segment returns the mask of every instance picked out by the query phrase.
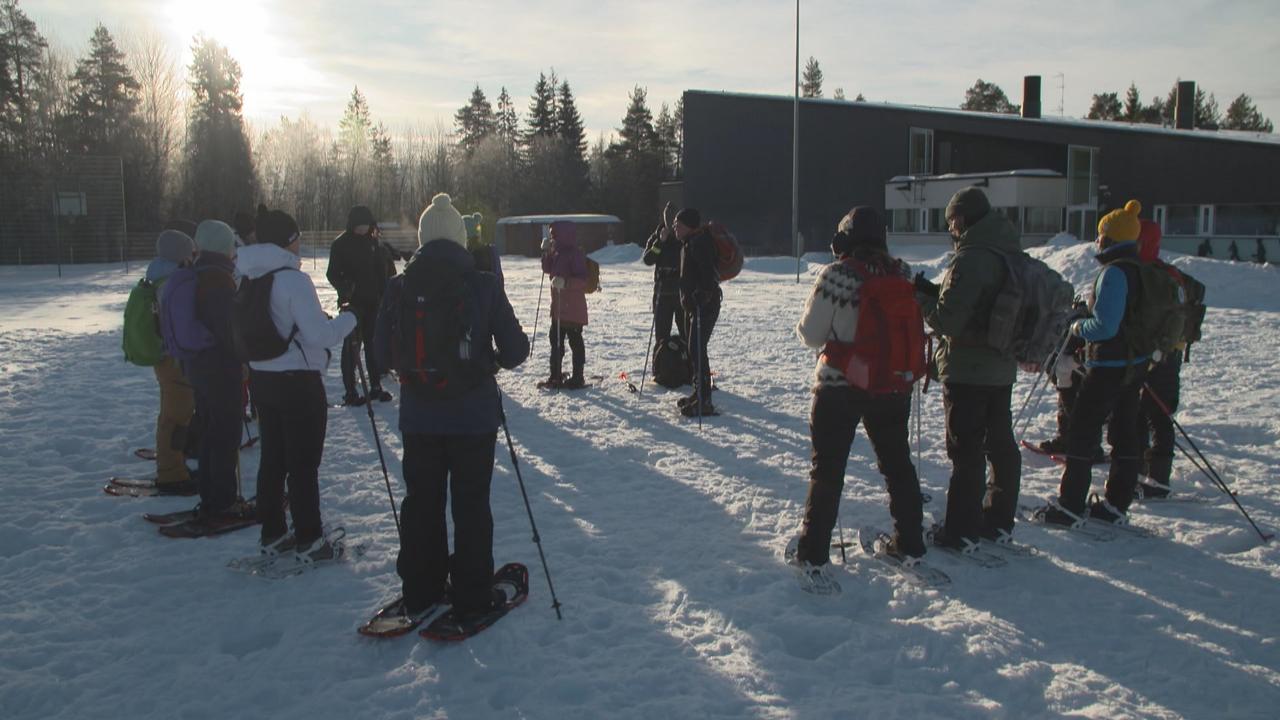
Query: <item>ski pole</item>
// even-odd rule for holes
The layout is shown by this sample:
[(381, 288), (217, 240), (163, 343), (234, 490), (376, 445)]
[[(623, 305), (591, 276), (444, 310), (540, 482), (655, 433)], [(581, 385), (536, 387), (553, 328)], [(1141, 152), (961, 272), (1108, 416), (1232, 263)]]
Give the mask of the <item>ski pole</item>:
[[(543, 272), (540, 280), (538, 297), (535, 314), (535, 321), (531, 337), (536, 338), (536, 334), (540, 312), (540, 306), (543, 289), (547, 273)], [(532, 360), (534, 346), (531, 346), (529, 360)]]
[(643, 389), (647, 375), (647, 369), (650, 355), (653, 345), (653, 340), (656, 324), (656, 315), (657, 309), (656, 305), (657, 295), (657, 284), (655, 283), (654, 290), (651, 299), (651, 327), (647, 344), (644, 364), (642, 372), (642, 381), (637, 393), (642, 395)]
[(513, 467), (530, 522), (532, 533), (532, 539), (536, 546), (548, 585), (552, 600), (552, 607), (555, 611), (558, 621), (563, 619), (560, 609), (561, 605), (556, 595), (538, 531), (536, 526), (526, 490), (519, 467), (516, 453), (509, 429), (502, 400), (502, 394), (499, 389), (498, 398), (498, 406), (501, 422), (508, 447)]
[[(1017, 433), (1019, 441), (1024, 439), (1030, 422), (1030, 415), (1027, 415), (1024, 423), (1024, 414), (1033, 397), (1047, 389), (1048, 385), (1048, 374), (1047, 367), (1052, 359), (1058, 358), (1065, 351), (1070, 341), (1070, 327), (1068, 327), (1058, 348), (1046, 357), (1028, 394), (1020, 408), (1016, 419), (1012, 425), (1016, 428), (1021, 426)], [(1037, 405), (1039, 401), (1037, 397), (1036, 401)]]
[(370, 422), (391, 507), (398, 535), (402, 534), (393, 493), (389, 479), (389, 474), (377, 427), (372, 405), (372, 401), (369, 397), (369, 388), (363, 363), (358, 351), (354, 355), (356, 369), (362, 391), (366, 399), (366, 407)]
[(697, 405), (697, 413), (699, 430), (702, 430), (702, 407), (703, 393), (702, 372), (704, 359), (701, 346), (701, 329), (700, 324), (701, 306), (696, 304), (694, 322), (694, 337), (697, 347), (695, 354), (695, 364), (696, 372), (694, 380), (695, 384), (695, 401)]
[(1260, 537), (1265, 544), (1275, 536), (1263, 532), (1253, 520), (1241, 504), (1235, 494), (1212, 466), (1196, 444), (1178, 421), (1165, 403), (1154, 391), (1147, 382), (1143, 382), (1143, 388), (1166, 415), (1194, 452), (1212, 473), (1206, 473), (1233, 502)]

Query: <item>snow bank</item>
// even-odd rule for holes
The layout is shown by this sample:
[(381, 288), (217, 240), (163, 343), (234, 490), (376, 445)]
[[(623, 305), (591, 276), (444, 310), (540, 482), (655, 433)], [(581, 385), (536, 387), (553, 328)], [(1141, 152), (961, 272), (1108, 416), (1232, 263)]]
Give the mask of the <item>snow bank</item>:
[(598, 263), (602, 265), (635, 262), (641, 260), (643, 253), (643, 248), (635, 244), (627, 243), (623, 244), (606, 246), (588, 255)]

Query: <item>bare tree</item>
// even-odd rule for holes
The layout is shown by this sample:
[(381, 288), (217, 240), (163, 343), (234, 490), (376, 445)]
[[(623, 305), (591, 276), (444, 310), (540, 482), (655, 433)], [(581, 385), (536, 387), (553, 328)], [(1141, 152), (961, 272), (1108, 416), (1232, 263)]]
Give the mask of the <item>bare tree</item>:
[(182, 138), (182, 110), (186, 103), (187, 90), (177, 58), (158, 31), (148, 29), (134, 32), (125, 38), (127, 62), (139, 86), (136, 112), (138, 137), (138, 155), (136, 160), (142, 197), (133, 200), (133, 204), (141, 203), (155, 214), (151, 221), (159, 220), (165, 198), (170, 197), (176, 184), (175, 163)]

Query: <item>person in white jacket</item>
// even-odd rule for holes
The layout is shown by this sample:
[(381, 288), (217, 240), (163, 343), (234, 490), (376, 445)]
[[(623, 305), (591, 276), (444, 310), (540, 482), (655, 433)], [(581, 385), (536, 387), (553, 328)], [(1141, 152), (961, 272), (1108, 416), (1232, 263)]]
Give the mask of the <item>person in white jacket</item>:
[[(268, 556), (294, 551), (301, 562), (333, 558), (333, 548), (323, 535), (319, 501), (318, 475), (326, 434), (328, 404), (322, 376), (330, 361), (330, 347), (340, 344), (356, 327), (356, 316), (346, 311), (331, 319), (322, 309), (313, 280), (301, 270), (300, 239), (297, 223), (286, 213), (260, 206), (256, 222), (258, 243), (242, 248), (237, 257), (237, 269), (247, 278), (255, 280), (275, 270), (270, 296), (270, 316), (282, 338), (291, 338), (287, 352), (270, 360), (250, 362), (250, 387), (258, 408), (261, 455), (257, 483), (257, 509), (261, 523), (261, 549)], [(294, 533), (289, 533), (284, 511), (286, 484)]]

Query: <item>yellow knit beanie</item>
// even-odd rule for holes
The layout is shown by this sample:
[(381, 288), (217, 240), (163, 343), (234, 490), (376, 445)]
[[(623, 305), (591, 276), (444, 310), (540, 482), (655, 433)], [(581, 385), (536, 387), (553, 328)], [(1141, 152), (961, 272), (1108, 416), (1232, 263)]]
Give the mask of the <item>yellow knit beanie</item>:
[(1098, 223), (1097, 230), (1099, 236), (1104, 236), (1115, 242), (1123, 242), (1136, 241), (1141, 231), (1141, 225), (1138, 216), (1142, 209), (1141, 203), (1136, 200), (1129, 200), (1122, 209), (1114, 210), (1103, 217)]

